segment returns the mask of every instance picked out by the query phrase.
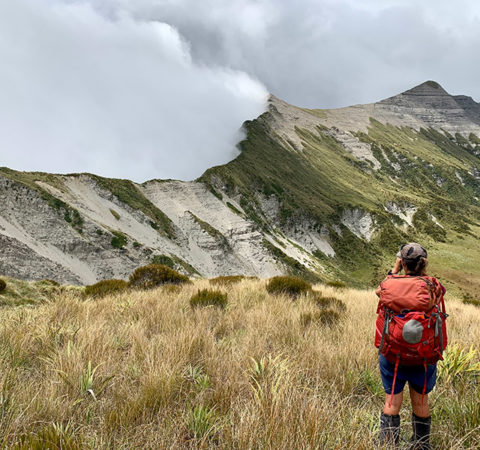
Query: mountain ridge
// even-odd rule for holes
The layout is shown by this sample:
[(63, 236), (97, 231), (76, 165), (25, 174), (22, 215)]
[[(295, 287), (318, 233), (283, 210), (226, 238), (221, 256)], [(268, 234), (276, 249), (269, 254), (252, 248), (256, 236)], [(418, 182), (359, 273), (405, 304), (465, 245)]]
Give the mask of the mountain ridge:
[[(240, 273), (265, 277), (286, 272), (314, 279), (331, 280), (340, 279), (352, 284), (362, 285), (374, 282), (389, 263), (388, 257), (402, 241), (412, 238), (425, 239), (433, 245), (463, 250), (462, 238), (475, 248), (479, 213), (480, 183), (480, 127), (476, 121), (480, 105), (468, 96), (451, 96), (435, 82), (426, 82), (405, 92), (373, 104), (326, 110), (311, 110), (290, 105), (274, 96), (270, 97), (268, 110), (257, 119), (245, 122), (246, 138), (240, 144), (241, 154), (228, 164), (211, 168), (195, 181), (151, 180), (141, 184), (86, 174), (60, 175), (16, 172), (5, 168), (0, 169), (0, 243), (4, 251), (0, 266), (0, 273), (25, 279), (53, 278), (65, 282), (84, 284), (111, 277), (125, 278), (135, 267), (152, 261), (157, 256), (168, 256), (179, 270), (192, 275), (212, 276)], [(450, 276), (452, 280), (460, 275), (454, 269)], [(447, 271), (451, 264), (447, 261), (441, 269)]]

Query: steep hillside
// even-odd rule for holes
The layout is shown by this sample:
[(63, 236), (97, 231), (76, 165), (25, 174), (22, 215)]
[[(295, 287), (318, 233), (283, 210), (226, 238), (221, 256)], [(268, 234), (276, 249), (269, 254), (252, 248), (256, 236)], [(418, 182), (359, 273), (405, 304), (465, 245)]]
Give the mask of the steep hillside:
[[(469, 97), (449, 95), (438, 83), (429, 81), (406, 92), (374, 104), (330, 110), (309, 110), (292, 106), (272, 96), (266, 113), (245, 125), (246, 139), (240, 144), (241, 154), (229, 164), (209, 169), (198, 181), (190, 182), (152, 180), (141, 185), (125, 180), (107, 179), (92, 175), (55, 175), (17, 172), (0, 168), (0, 241), (3, 253), (0, 263), (0, 273), (24, 279), (50, 278), (80, 284), (110, 277), (124, 277), (140, 264), (168, 257), (173, 265), (187, 273), (208, 276), (239, 273), (264, 276), (287, 272), (324, 280), (340, 279), (350, 284), (373, 284), (387, 267), (397, 246), (407, 240), (419, 239), (432, 249), (433, 272), (454, 282), (469, 280), (470, 295), (480, 292), (480, 273), (473, 262), (480, 253), (478, 234), (480, 211), (480, 105)], [(467, 262), (468, 277), (459, 262)]]

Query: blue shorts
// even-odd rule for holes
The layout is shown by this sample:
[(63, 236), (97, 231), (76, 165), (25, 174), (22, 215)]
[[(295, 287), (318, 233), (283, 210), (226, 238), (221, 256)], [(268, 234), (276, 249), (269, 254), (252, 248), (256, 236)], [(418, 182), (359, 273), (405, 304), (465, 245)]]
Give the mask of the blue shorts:
[[(409, 383), (410, 389), (414, 389), (418, 393), (422, 394), (424, 388), (425, 378), (425, 371), (424, 366), (406, 366), (398, 365), (397, 375), (395, 383), (394, 394), (397, 394), (403, 391), (407, 381)], [(391, 394), (395, 368), (395, 364), (391, 363), (382, 355), (380, 355), (379, 360), (380, 371), (383, 385), (386, 394)], [(432, 365), (427, 365), (426, 384), (425, 395), (432, 391), (436, 383), (437, 368), (436, 364)]]

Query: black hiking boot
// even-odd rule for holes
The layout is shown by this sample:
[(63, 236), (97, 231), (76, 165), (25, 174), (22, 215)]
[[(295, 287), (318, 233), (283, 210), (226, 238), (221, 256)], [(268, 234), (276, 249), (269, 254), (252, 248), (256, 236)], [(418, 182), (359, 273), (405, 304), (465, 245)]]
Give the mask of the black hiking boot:
[(409, 448), (409, 450), (430, 450), (430, 443), (431, 417), (423, 418), (419, 417), (412, 413), (412, 424), (413, 434)]
[(378, 442), (380, 446), (391, 446), (396, 447), (399, 441), (400, 431), (400, 415), (388, 415), (382, 412), (380, 419), (380, 433)]

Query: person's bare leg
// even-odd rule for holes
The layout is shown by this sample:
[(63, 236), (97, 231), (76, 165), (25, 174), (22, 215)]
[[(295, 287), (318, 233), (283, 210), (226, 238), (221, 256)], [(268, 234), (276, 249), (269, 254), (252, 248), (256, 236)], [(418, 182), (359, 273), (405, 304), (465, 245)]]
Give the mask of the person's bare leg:
[(390, 399), (391, 395), (389, 394), (385, 394), (385, 403), (383, 413), (389, 415), (397, 415), (399, 414), (403, 399), (403, 392), (402, 392), (398, 394), (394, 394), (391, 405), (390, 407)]
[(413, 412), (416, 416), (422, 418), (426, 418), (430, 417), (430, 412), (429, 408), (428, 395), (424, 395), (423, 402), (422, 404), (422, 394), (418, 393), (413, 389), (411, 388), (409, 389)]
[[(385, 403), (383, 411), (380, 417), (380, 431), (378, 443), (383, 446), (386, 445), (397, 445), (399, 441), (400, 431), (400, 418), (399, 413), (403, 398), (403, 392), (395, 395), (391, 398), (389, 394), (385, 394)], [(390, 406), (390, 400), (392, 401)]]

